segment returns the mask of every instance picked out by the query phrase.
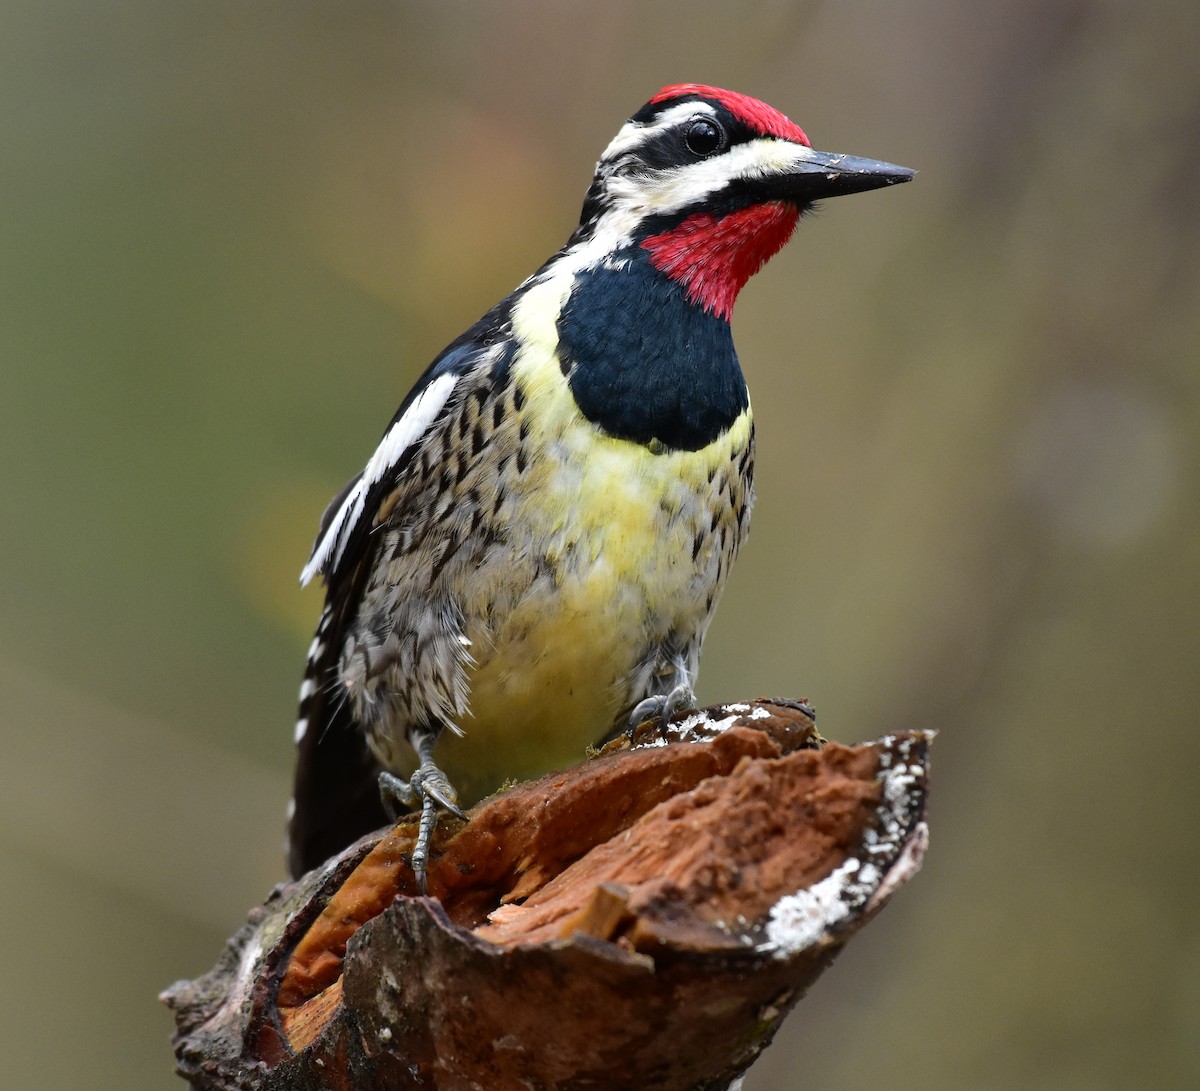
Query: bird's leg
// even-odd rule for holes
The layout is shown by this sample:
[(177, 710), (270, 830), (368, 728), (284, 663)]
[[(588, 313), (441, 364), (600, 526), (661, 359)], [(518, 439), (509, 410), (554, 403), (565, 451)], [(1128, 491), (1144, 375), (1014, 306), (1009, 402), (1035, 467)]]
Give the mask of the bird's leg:
[(695, 707), (695, 695), (687, 681), (674, 686), (669, 692), (650, 696), (644, 699), (635, 706), (630, 714), (627, 729), (627, 733), (631, 741), (638, 726), (648, 720), (656, 721), (661, 738), (666, 739), (668, 724), (678, 711)]
[(433, 761), (432, 752), (438, 733), (425, 730), (415, 730), (410, 733), (410, 742), (417, 754), (419, 761), (418, 768), (407, 781), (387, 771), (381, 772), (379, 778), (380, 795), (385, 808), (395, 819), (402, 811), (421, 810), (421, 817), (411, 859), (414, 874), (420, 893), (427, 894), (427, 871), (429, 850), (439, 807), (465, 820), (466, 816), (457, 803), (457, 793), (446, 776)]

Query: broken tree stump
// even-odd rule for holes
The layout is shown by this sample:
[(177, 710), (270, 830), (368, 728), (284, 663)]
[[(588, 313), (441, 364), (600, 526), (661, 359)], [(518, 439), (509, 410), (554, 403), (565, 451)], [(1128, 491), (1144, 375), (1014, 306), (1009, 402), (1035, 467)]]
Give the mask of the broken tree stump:
[(194, 981), (176, 983), (162, 995), (175, 1014), (177, 1070), (197, 1089), (259, 1091), (338, 1089), (719, 1088), (728, 1088), (770, 1041), (783, 1018), (849, 939), (919, 867), (925, 844), (927, 733), (899, 734), (855, 748), (823, 742), (806, 704), (779, 700), (717, 706), (676, 716), (665, 739), (644, 725), (631, 748), (623, 738), (575, 768), (510, 788), (478, 804), (466, 821), (442, 818), (429, 871), (429, 897), (419, 897), (408, 860), (417, 827), (413, 819), (361, 840), (303, 879), (277, 887), (232, 940), (214, 970)]

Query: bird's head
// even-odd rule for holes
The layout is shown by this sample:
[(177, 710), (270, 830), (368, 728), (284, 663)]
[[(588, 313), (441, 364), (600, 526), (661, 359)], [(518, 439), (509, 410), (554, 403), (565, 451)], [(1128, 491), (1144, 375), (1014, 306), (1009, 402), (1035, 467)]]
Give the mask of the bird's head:
[(644, 250), (655, 267), (684, 286), (692, 302), (727, 320), (742, 285), (788, 240), (800, 215), (818, 199), (867, 190), (909, 180), (915, 172), (888, 163), (813, 150), (803, 130), (775, 108), (751, 97), (708, 86), (685, 84), (665, 87), (627, 122), (601, 156), (574, 240), (578, 244), (601, 243), (611, 251), (631, 246)]

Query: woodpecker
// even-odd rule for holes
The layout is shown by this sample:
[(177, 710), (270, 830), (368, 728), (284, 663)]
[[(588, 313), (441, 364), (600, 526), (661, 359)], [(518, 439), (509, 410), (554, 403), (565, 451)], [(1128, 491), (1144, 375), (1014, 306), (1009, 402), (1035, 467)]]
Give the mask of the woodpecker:
[(884, 162), (814, 151), (801, 128), (763, 101), (712, 86), (666, 86), (626, 122), (597, 164), (578, 225), (562, 249), (437, 356), (404, 400), (365, 467), (328, 505), (301, 582), (323, 576), (327, 592), (300, 692), (295, 789), (289, 824), (289, 866), (296, 877), (405, 808), (422, 809), (413, 866), (422, 887), (436, 814), (494, 790), (506, 779), (535, 775), (579, 759), (587, 745), (651, 714), (664, 719), (691, 700), (702, 643), (729, 571), (746, 536), (753, 500), (754, 434), (749, 397), (732, 340), (729, 318), (741, 287), (784, 243), (815, 200), (906, 182), (915, 172)]

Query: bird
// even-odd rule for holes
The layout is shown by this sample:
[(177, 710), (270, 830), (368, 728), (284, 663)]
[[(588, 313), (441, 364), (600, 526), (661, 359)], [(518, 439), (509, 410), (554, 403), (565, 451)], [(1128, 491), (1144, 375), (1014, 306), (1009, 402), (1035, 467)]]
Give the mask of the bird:
[(437, 355), (402, 402), (365, 466), (328, 504), (301, 581), (323, 578), (327, 591), (300, 690), (294, 794), (289, 806), (288, 862), (296, 878), (408, 808), (422, 812), (411, 865), (424, 891), (433, 829), (443, 810), (462, 815), (460, 799), (478, 799), (506, 782), (575, 763), (590, 744), (653, 716), (662, 722), (692, 703), (702, 644), (733, 562), (747, 534), (754, 495), (755, 435), (749, 396), (731, 334), (731, 313), (741, 288), (790, 238), (799, 218), (821, 199), (907, 182), (916, 172), (890, 163), (814, 150), (804, 131), (779, 110), (748, 95), (698, 83), (666, 85), (626, 121), (598, 161), (577, 226), (557, 253)]

